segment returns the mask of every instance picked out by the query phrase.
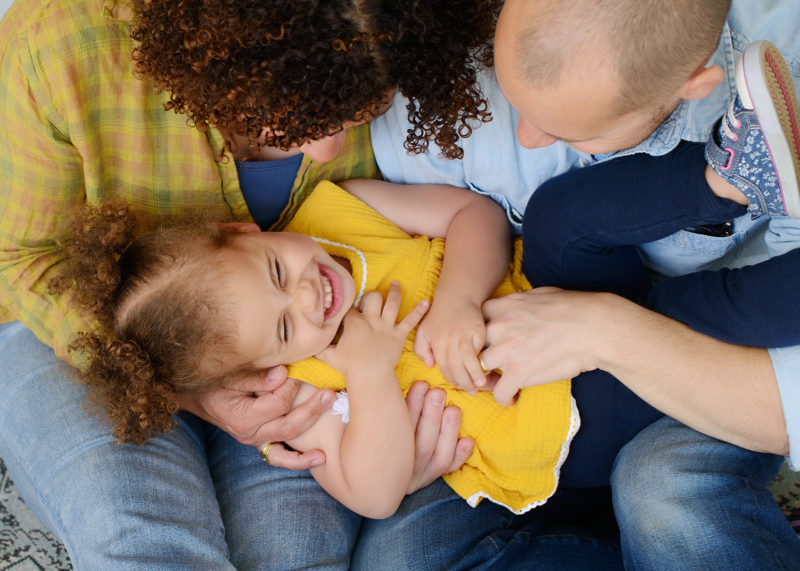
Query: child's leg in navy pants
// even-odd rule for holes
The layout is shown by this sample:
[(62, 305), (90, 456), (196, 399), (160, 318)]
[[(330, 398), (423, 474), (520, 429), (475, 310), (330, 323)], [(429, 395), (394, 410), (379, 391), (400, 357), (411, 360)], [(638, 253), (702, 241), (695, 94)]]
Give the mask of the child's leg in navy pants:
[(535, 192), (526, 209), (523, 228), (524, 271), (534, 286), (552, 285), (568, 289), (617, 293), (683, 322), (712, 337), (739, 344), (767, 347), (800, 345), (800, 304), (795, 303), (794, 275), (800, 280), (800, 249), (750, 267), (697, 273), (667, 280), (654, 287), (634, 246), (661, 238), (688, 227), (719, 224), (745, 213), (746, 207), (713, 195), (705, 181), (704, 145), (684, 142), (667, 155), (656, 157), (642, 154), (616, 159), (587, 168), (575, 170), (550, 180)]

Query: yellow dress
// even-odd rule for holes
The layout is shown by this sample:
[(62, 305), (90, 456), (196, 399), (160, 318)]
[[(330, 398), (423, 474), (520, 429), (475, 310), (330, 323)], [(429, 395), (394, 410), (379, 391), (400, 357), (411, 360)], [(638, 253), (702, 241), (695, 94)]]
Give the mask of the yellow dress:
[[(523, 389), (515, 406), (501, 407), (488, 391), (472, 395), (455, 389), (443, 377), (437, 367), (429, 368), (413, 353), (413, 331), (405, 344), (396, 372), (404, 394), (416, 380), (424, 380), (447, 391), (447, 403), (459, 406), (462, 412), (461, 434), (475, 439), (474, 452), (460, 469), (443, 477), (447, 483), (472, 506), (487, 498), (517, 513), (522, 513), (545, 502), (555, 491), (561, 466), (566, 457), (571, 440), (579, 426), (578, 412), (570, 393), (570, 380)], [(364, 291), (379, 290), (385, 295), (391, 282), (398, 281), (402, 287), (401, 318), (423, 299), (432, 300), (444, 252), (444, 240), (409, 235), (357, 198), (330, 182), (321, 182), (309, 196), (286, 227), (287, 231), (299, 232), (316, 238), (330, 254), (348, 259), (352, 265), (358, 299)], [(310, 358), (289, 367), (290, 376), (318, 386), (340, 390), (345, 388), (345, 379), (339, 372), (316, 358)], [(521, 243), (517, 240), (509, 274), (495, 292), (495, 297), (531, 288), (521, 271)]]

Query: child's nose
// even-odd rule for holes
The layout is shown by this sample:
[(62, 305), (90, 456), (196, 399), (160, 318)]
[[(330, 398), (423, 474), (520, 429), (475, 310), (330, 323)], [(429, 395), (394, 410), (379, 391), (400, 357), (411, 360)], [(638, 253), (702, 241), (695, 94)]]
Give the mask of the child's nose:
[(311, 318), (317, 313), (319, 297), (318, 291), (316, 286), (311, 279), (302, 279), (298, 284), (294, 301), (296, 308)]

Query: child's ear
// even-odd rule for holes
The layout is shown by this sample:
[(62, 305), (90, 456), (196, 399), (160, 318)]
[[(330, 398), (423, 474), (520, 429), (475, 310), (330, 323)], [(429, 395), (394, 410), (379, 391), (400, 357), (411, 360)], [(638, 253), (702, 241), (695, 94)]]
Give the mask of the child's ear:
[(680, 98), (690, 100), (700, 100), (708, 97), (711, 93), (724, 78), (724, 72), (720, 66), (714, 65), (709, 67), (703, 67), (698, 70), (688, 79), (679, 92)]
[(219, 223), (218, 225), (220, 229), (227, 232), (236, 233), (257, 232), (261, 231), (258, 225), (254, 223), (250, 222), (228, 222), (226, 223)]

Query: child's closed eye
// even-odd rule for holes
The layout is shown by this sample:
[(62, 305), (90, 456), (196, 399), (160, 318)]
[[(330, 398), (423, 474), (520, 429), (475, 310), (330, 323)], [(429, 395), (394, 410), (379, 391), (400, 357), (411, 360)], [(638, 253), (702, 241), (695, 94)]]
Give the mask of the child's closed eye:
[(277, 287), (281, 288), (285, 286), (286, 278), (286, 273), (283, 266), (276, 256), (273, 261), (274, 280)]

